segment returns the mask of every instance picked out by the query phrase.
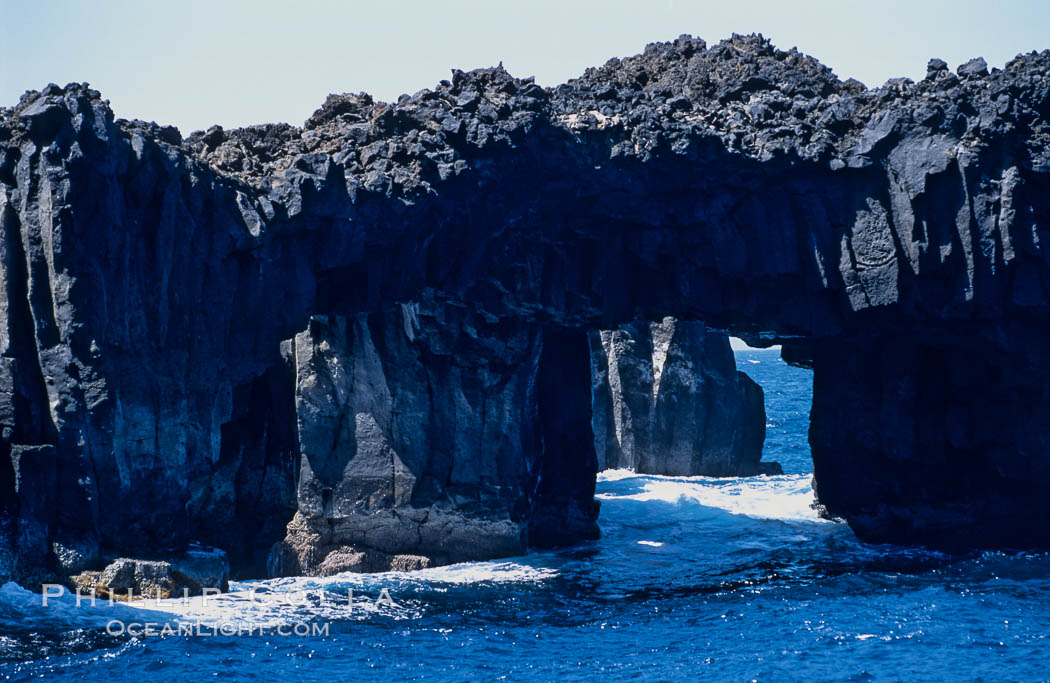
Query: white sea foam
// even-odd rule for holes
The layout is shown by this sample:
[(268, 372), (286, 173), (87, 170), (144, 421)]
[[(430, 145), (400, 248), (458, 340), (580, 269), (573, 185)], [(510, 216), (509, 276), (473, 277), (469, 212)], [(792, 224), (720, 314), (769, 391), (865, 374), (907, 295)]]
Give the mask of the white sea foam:
[(555, 570), (507, 561), (465, 563), (410, 572), (388, 572), (372, 574), (345, 573), (327, 577), (296, 577), (231, 583), (230, 592), (218, 595), (162, 600), (147, 599), (111, 605), (101, 598), (92, 606), (87, 598), (78, 607), (72, 594), (49, 598), (47, 607), (43, 606), (41, 595), (24, 589), (12, 582), (0, 586), (0, 613), (3, 621), (49, 626), (104, 627), (112, 621), (182, 624), (216, 628), (227, 626), (238, 628), (271, 629), (284, 625), (317, 620), (357, 620), (379, 615), (396, 619), (418, 618), (422, 613), (420, 599), (427, 590), (446, 591), (453, 586), (527, 584), (541, 583), (558, 575)]
[(607, 482), (640, 477), (643, 476), (632, 470), (626, 469), (610, 469), (597, 473), (597, 482)]
[(531, 566), (510, 561), (491, 561), (487, 562), (469, 562), (405, 572), (356, 573), (347, 572), (327, 577), (294, 577), (233, 584), (246, 590), (253, 586), (272, 590), (295, 591), (340, 588), (350, 585), (359, 587), (376, 589), (398, 585), (413, 584), (417, 585), (436, 584), (470, 585), (481, 584), (538, 583), (557, 576), (557, 572), (553, 569)]
[[(271, 628), (291, 623), (321, 620), (357, 620), (379, 615), (396, 619), (412, 619), (424, 613), (427, 591), (444, 592), (458, 586), (538, 584), (558, 576), (557, 570), (510, 561), (491, 561), (459, 564), (416, 571), (369, 574), (346, 573), (328, 577), (299, 577), (231, 583), (231, 592), (222, 595), (162, 601), (145, 600), (111, 606), (105, 601), (77, 606), (72, 594), (50, 599), (47, 608), (41, 604), (41, 596), (9, 582), (0, 587), (0, 616), (24, 628), (34, 623), (51, 626), (103, 627), (113, 619), (260, 628)], [(640, 475), (628, 470), (613, 470), (599, 473), (600, 499), (609, 502), (620, 500), (693, 503), (751, 517), (820, 522), (812, 507), (813, 497), (809, 474), (733, 479)], [(659, 547), (664, 543), (654, 540), (639, 540), (640, 545)], [(384, 601), (380, 597), (385, 589), (389, 597)]]
[(0, 620), (7, 622), (16, 622), (24, 628), (34, 624), (78, 626), (104, 626), (112, 619), (142, 618), (144, 613), (155, 621), (166, 622), (170, 616), (152, 606), (134, 603), (130, 604), (117, 602), (111, 605), (107, 600), (97, 599), (93, 605), (87, 597), (78, 605), (74, 596), (64, 589), (61, 596), (48, 595), (46, 607), (42, 595), (25, 589), (13, 582), (9, 582), (0, 586)]
[(555, 570), (507, 561), (464, 563), (409, 572), (387, 572), (368, 574), (347, 572), (327, 577), (297, 577), (232, 583), (231, 592), (206, 600), (200, 597), (178, 602), (171, 610), (183, 620), (210, 622), (237, 621), (254, 625), (273, 626), (298, 618), (357, 619), (373, 615), (381, 615), (397, 619), (414, 618), (421, 615), (418, 599), (419, 592), (431, 589), (442, 591), (451, 586), (495, 584), (539, 583), (558, 575)]
[(391, 588), (385, 601), (378, 590), (363, 592), (358, 589), (328, 590), (301, 590), (293, 591), (271, 590), (261, 585), (244, 588), (220, 595), (161, 600), (146, 599), (113, 604), (99, 598), (93, 606), (87, 598), (78, 606), (73, 595), (67, 593), (59, 597), (49, 597), (47, 606), (43, 605), (41, 596), (9, 582), (0, 588), (0, 621), (16, 623), (22, 628), (32, 625), (42, 628), (119, 627), (119, 624), (191, 625), (195, 628), (271, 629), (286, 625), (321, 620), (360, 619), (379, 614), (397, 619), (413, 618), (419, 615), (418, 604), (400, 600)]
[(653, 475), (640, 475), (624, 470), (601, 472), (599, 482), (616, 482), (612, 486), (608, 486), (596, 496), (605, 501), (628, 500), (638, 501), (691, 502), (737, 514), (759, 518), (822, 522), (813, 508), (814, 498), (810, 475), (785, 475), (732, 479), (723, 479), (704, 477), (669, 477)]
[(557, 570), (544, 567), (537, 567), (506, 561), (495, 561), (497, 562), (463, 563), (399, 574), (399, 576), (413, 580), (433, 583), (462, 584), (495, 583), (499, 584), (514, 583), (539, 583), (558, 576)]

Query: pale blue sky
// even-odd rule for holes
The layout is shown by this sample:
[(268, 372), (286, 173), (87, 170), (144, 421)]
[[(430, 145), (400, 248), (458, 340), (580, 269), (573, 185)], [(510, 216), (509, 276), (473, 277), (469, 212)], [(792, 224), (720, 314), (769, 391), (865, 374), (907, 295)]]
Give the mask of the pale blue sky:
[(1050, 3), (1046, 0), (1006, 0), (1002, 2), (869, 0), (856, 6), (842, 1), (727, 0), (696, 2), (681, 0), (621, 1), (523, 0), (519, 2), (373, 0), (366, 2), (311, 0), (108, 1), (0, 0), (0, 104), (11, 105), (25, 89), (38, 89), (50, 82), (88, 81), (110, 99), (118, 116), (178, 125), (185, 133), (217, 122), (227, 127), (272, 121), (300, 124), (330, 92), (367, 91), (384, 100), (436, 84), (453, 67), (465, 69), (494, 65), (500, 61), (516, 76), (534, 75), (541, 84), (554, 85), (612, 57), (639, 53), (646, 43), (692, 33), (712, 43), (733, 33), (762, 32), (782, 48), (796, 46), (831, 66), (840, 77), (855, 77), (872, 87), (894, 76), (922, 77), (929, 57), (943, 57), (952, 67), (978, 54), (997, 67), (1021, 51), (1050, 48)]

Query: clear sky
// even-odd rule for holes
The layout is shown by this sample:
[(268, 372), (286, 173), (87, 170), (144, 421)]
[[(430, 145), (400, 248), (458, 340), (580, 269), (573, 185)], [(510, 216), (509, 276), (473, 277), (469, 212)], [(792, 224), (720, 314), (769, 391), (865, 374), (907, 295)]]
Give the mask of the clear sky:
[(50, 82), (88, 81), (110, 99), (118, 116), (175, 124), (185, 133), (217, 123), (230, 127), (278, 120), (301, 124), (330, 92), (367, 91), (385, 101), (435, 84), (455, 68), (489, 67), (501, 61), (516, 76), (535, 76), (540, 84), (555, 85), (613, 57), (639, 53), (646, 43), (692, 33), (712, 43), (733, 33), (762, 32), (781, 48), (796, 46), (832, 67), (841, 78), (854, 77), (873, 87), (894, 76), (922, 77), (929, 57), (943, 57), (952, 68), (975, 55), (998, 67), (1021, 51), (1050, 48), (1050, 0), (944, 1), (719, 0), (715, 2), (676, 0), (521, 0), (509, 4), (495, 0), (372, 0), (368, 2), (324, 0), (111, 0), (0, 0), (0, 103), (11, 106), (26, 89), (38, 89)]

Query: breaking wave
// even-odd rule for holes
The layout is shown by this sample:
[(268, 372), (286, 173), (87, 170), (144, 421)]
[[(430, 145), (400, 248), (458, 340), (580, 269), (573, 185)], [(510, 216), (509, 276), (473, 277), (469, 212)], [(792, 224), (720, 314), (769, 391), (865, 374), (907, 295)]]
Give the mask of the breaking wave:
[(695, 504), (749, 517), (799, 521), (824, 522), (813, 506), (815, 499), (810, 474), (795, 474), (747, 478), (676, 477), (652, 475), (640, 475), (628, 470), (610, 470), (599, 474), (600, 490), (597, 497), (604, 501), (628, 500), (639, 501), (659, 501), (678, 504)]
[(390, 572), (371, 574), (342, 573), (328, 577), (298, 577), (251, 581), (232, 582), (228, 594), (161, 600), (144, 599), (128, 603), (83, 599), (78, 605), (75, 596), (64, 590), (61, 596), (48, 597), (46, 607), (41, 595), (27, 590), (12, 582), (0, 586), (0, 632), (10, 629), (104, 628), (113, 620), (170, 624), (190, 624), (214, 627), (269, 629), (288, 624), (319, 620), (357, 621), (378, 616), (397, 620), (418, 618), (422, 615), (421, 598), (432, 592), (441, 593), (453, 588), (472, 589), (538, 584), (558, 576), (557, 570), (507, 561), (456, 564), (411, 572)]

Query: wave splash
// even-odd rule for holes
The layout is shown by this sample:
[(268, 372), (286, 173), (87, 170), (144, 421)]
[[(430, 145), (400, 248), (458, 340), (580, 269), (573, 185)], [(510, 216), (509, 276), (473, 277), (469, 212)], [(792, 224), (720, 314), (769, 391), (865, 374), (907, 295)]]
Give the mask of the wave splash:
[(114, 620), (163, 624), (190, 624), (210, 627), (229, 626), (240, 628), (270, 629), (311, 620), (359, 621), (380, 616), (398, 620), (419, 618), (422, 610), (421, 597), (428, 593), (440, 593), (457, 588), (474, 589), (483, 587), (539, 584), (558, 576), (557, 570), (507, 561), (494, 561), (451, 565), (410, 572), (388, 572), (372, 574), (343, 573), (329, 577), (298, 577), (251, 581), (231, 582), (230, 592), (218, 595), (160, 600), (145, 599), (128, 603), (111, 603), (101, 598), (92, 603), (85, 597), (78, 606), (75, 596), (67, 592), (57, 597), (49, 597), (45, 607), (41, 596), (10, 582), (0, 586), (0, 632), (7, 630), (74, 628), (104, 628)]
[(736, 514), (755, 518), (826, 523), (818, 514), (814, 506), (815, 499), (811, 474), (795, 474), (741, 478), (681, 477), (654, 475), (643, 475), (627, 470), (609, 470), (598, 474), (599, 489), (598, 498), (604, 501), (659, 501), (676, 504), (692, 503)]

